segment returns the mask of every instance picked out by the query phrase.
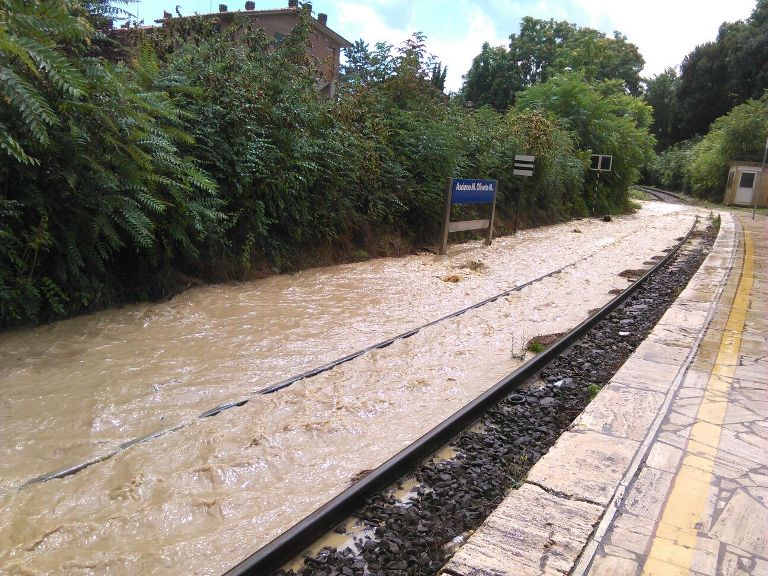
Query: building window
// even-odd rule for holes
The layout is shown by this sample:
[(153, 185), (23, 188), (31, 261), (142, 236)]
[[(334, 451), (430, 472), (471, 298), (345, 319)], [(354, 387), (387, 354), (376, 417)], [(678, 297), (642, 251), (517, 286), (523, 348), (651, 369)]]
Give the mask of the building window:
[(275, 43), (278, 44), (282, 43), (284, 39), (284, 34), (280, 32), (275, 32), (274, 35)]
[(739, 187), (742, 188), (753, 188), (755, 179), (755, 172), (742, 172)]

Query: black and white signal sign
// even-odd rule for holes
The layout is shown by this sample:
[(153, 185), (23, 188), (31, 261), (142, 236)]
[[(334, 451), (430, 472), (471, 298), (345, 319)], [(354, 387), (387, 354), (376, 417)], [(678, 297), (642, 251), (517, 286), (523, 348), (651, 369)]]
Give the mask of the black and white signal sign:
[(535, 157), (527, 155), (515, 155), (513, 170), (513, 175), (524, 176), (529, 177), (533, 175), (534, 163)]
[(610, 172), (612, 168), (612, 155), (596, 154), (591, 154), (590, 159), (591, 163), (590, 170), (600, 172)]

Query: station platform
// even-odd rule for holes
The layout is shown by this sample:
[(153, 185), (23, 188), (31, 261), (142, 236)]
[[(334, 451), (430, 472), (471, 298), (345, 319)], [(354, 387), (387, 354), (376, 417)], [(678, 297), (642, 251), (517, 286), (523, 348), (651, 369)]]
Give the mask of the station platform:
[(558, 442), (532, 469), (524, 485), (512, 492), (443, 569), (444, 574), (456, 576), (532, 576), (568, 574), (582, 576), (719, 576), (768, 575), (768, 219), (722, 213), (720, 235), (701, 268), (645, 341)]

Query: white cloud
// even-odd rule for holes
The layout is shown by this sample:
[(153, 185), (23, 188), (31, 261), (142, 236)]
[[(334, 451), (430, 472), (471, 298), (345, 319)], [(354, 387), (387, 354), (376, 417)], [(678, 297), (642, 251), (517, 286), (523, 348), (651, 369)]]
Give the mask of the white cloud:
[(579, 24), (600, 28), (607, 21), (617, 30), (626, 35), (629, 41), (637, 45), (646, 62), (644, 74), (648, 76), (660, 73), (667, 67), (678, 67), (684, 57), (698, 45), (715, 40), (720, 25), (725, 21), (732, 21), (748, 18), (755, 6), (755, 0), (704, 1), (698, 0), (645, 0), (641, 2), (609, 0), (577, 0), (578, 5), (589, 15), (591, 21)]
[(446, 38), (438, 37), (428, 39), (428, 49), (449, 67), (446, 79), (446, 91), (458, 91), (463, 83), (462, 76), (468, 71), (475, 56), (479, 54), (484, 42), (489, 42), (492, 46), (509, 44), (507, 35), (499, 35), (491, 18), (477, 7), (472, 7), (466, 2), (456, 3), (462, 5), (461, 16), (466, 25), (465, 29), (466, 33), (458, 38)]
[(508, 33), (499, 34), (490, 15), (470, 0), (460, 0), (453, 3), (450, 15), (451, 20), (462, 22), (460, 35), (439, 35), (430, 30), (430, 22), (416, 22), (412, 17), (402, 29), (388, 26), (374, 4), (343, 2), (337, 4), (338, 29), (343, 30), (354, 30), (354, 38), (362, 38), (371, 45), (375, 42), (383, 41), (397, 46), (417, 31), (427, 31), (427, 51), (437, 57), (448, 69), (446, 84), (446, 91), (458, 91), (462, 85), (462, 76), (468, 71), (474, 57), (479, 54), (483, 43), (487, 41), (492, 45), (508, 45)]

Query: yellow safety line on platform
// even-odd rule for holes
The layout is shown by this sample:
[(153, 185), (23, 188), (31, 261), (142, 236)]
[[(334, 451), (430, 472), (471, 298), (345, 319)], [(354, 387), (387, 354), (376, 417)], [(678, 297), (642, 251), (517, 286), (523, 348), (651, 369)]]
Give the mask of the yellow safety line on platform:
[(728, 404), (728, 395), (738, 362), (749, 297), (753, 283), (753, 260), (754, 252), (751, 233), (745, 230), (745, 251), (743, 268), (726, 327), (719, 346), (717, 358), (708, 381), (687, 446), (686, 453), (664, 508), (660, 522), (657, 526), (651, 549), (643, 568), (642, 576), (685, 576), (689, 574), (696, 547), (699, 526), (703, 519), (711, 485), (717, 450)]

